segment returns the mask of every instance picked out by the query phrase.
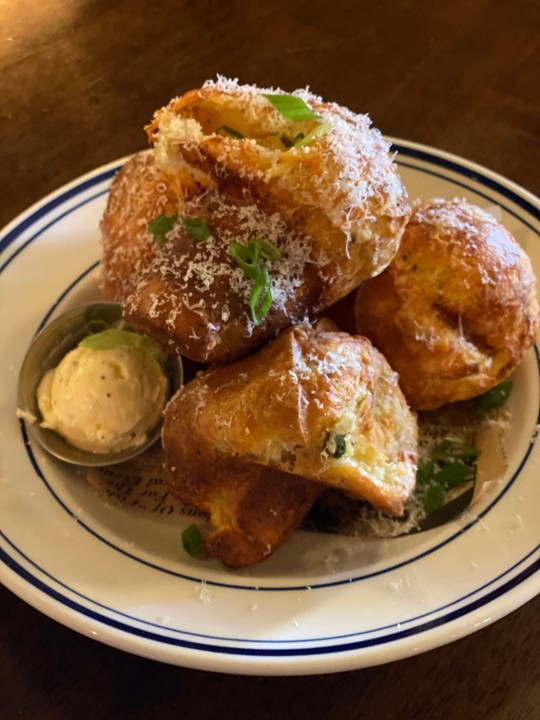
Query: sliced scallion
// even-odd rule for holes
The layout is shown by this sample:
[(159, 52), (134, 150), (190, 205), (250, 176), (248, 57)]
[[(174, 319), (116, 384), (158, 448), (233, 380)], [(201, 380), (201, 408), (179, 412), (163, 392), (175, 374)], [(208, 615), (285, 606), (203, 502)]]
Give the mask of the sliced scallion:
[(120, 347), (127, 347), (148, 352), (157, 352), (158, 348), (155, 342), (149, 336), (118, 328), (111, 327), (103, 331), (87, 336), (80, 341), (79, 346), (89, 348), (95, 350), (108, 350)]
[(332, 125), (329, 123), (322, 123), (315, 128), (306, 135), (297, 141), (294, 142), (294, 146), (295, 148), (307, 146), (317, 139), (325, 135), (332, 129)]
[(304, 100), (297, 96), (288, 94), (262, 94), (283, 117), (294, 122), (319, 119), (319, 116), (311, 110)]
[(444, 464), (434, 477), (435, 481), (446, 488), (451, 488), (456, 487), (473, 478), (475, 472), (474, 468), (469, 465), (458, 460), (446, 464)]
[(435, 463), (432, 461), (419, 460), (416, 475), (416, 479), (419, 484), (425, 485), (429, 483), (433, 480), (435, 473)]
[(280, 260), (282, 258), (282, 254), (280, 250), (275, 246), (271, 243), (263, 239), (259, 238), (255, 238), (250, 244), (250, 246), (252, 242), (258, 246), (259, 250), (261, 256), (269, 260), (274, 261)]
[(424, 495), (423, 502), (423, 506), (427, 516), (444, 506), (446, 494), (443, 485), (435, 484), (428, 487)]
[(181, 539), (183, 548), (188, 555), (195, 557), (199, 555), (202, 549), (203, 543), (203, 538), (200, 529), (196, 524), (192, 524), (182, 532)]
[(242, 269), (246, 276), (253, 280), (249, 304), (253, 321), (257, 326), (265, 318), (271, 308), (272, 302), (271, 282), (267, 268), (261, 264), (261, 259), (272, 261), (280, 260), (282, 256), (281, 251), (271, 243), (261, 238), (254, 238), (245, 244), (233, 240), (229, 245), (229, 250), (237, 265)]
[(226, 125), (221, 125), (215, 130), (215, 134), (224, 133), (232, 137), (239, 139), (244, 139), (245, 137), (243, 134), (231, 127)]
[(196, 241), (196, 242), (205, 241), (210, 237), (211, 231), (207, 223), (203, 219), (196, 217), (183, 217), (183, 223), (185, 228), (190, 237)]
[(480, 453), (479, 448), (464, 442), (463, 438), (455, 436), (448, 435), (433, 449), (432, 458), (436, 460), (453, 459), (475, 459)]
[(153, 235), (156, 242), (163, 245), (167, 240), (167, 234), (171, 231), (178, 221), (178, 215), (174, 214), (169, 215), (161, 214), (149, 223), (148, 228)]
[(287, 135), (282, 135), (281, 134), (280, 139), (283, 144), (287, 149), (291, 148), (294, 144), (294, 140), (290, 139)]
[(249, 304), (253, 320), (256, 325), (260, 324), (269, 312), (272, 302), (271, 286), (269, 274), (267, 268), (260, 266), (260, 274), (255, 278), (253, 287), (251, 291), (250, 300)]
[(253, 280), (257, 279), (260, 273), (260, 268), (258, 254), (258, 250), (255, 245), (251, 249), (249, 245), (245, 245), (236, 241), (232, 241), (229, 245), (229, 251), (236, 262), (246, 275), (248, 277)]
[(486, 411), (503, 405), (506, 401), (511, 393), (513, 386), (513, 380), (507, 380), (486, 392), (477, 399), (477, 408), (482, 411)]
[(332, 452), (332, 457), (337, 458), (335, 459), (342, 457), (346, 452), (346, 435), (337, 434), (333, 436), (335, 448), (333, 454)]
[(292, 148), (296, 144), (306, 136), (303, 132), (299, 132), (293, 139), (290, 138), (286, 135), (281, 135), (280, 139), (284, 146), (288, 149)]

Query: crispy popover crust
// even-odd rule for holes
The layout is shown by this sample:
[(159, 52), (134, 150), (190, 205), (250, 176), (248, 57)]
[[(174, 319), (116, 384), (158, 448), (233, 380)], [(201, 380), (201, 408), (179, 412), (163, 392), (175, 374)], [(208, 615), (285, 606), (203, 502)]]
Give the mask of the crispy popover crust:
[[(361, 281), (382, 271), (393, 258), (410, 211), (407, 196), (389, 152), (389, 145), (367, 119), (335, 104), (325, 103), (305, 90), (296, 92), (319, 117), (292, 123), (277, 111), (258, 88), (220, 79), (176, 99), (156, 113), (147, 131), (154, 148), (153, 161), (146, 156), (131, 161), (113, 184), (102, 227), (104, 291), (108, 298), (124, 301), (128, 322), (155, 337), (167, 349), (204, 363), (226, 363), (247, 355), (291, 324), (315, 316), (356, 287)], [(242, 272), (229, 251), (230, 241), (245, 243), (259, 237), (277, 247), (283, 255), (279, 260), (263, 262), (269, 272), (273, 299), (271, 310), (259, 325), (253, 322), (249, 306), (252, 283)], [(148, 223), (159, 214), (178, 214), (178, 223), (159, 246), (148, 231)], [(204, 242), (195, 242), (183, 226), (183, 217), (195, 217), (208, 223), (212, 235)], [(322, 125), (327, 131), (306, 144), (287, 148), (281, 139), (307, 135)], [(244, 137), (233, 137), (219, 129), (230, 126)]]
[[(259, 496), (251, 491), (252, 475), (246, 485), (243, 478), (236, 490), (235, 471), (229, 463), (247, 465), (246, 472), (256, 474), (257, 486), (281, 477), (287, 493), (306, 497), (297, 507), (281, 499), (282, 490), (268, 488), (271, 501), (262, 509), (254, 504), (245, 514), (259, 519), (258, 533), (268, 526), (271, 548), (299, 522), (317, 496), (303, 483), (308, 479), (314, 487), (333, 486), (365, 500), (390, 514), (401, 515), (405, 501), (414, 488), (417, 454), (417, 422), (398, 387), (396, 375), (367, 339), (325, 329), (324, 321), (315, 328), (304, 324), (289, 329), (256, 354), (235, 363), (202, 372), (177, 393), (166, 408), (163, 435), (166, 469), (170, 490), (184, 502), (206, 510), (218, 534), (236, 532), (249, 535), (251, 529), (244, 530), (243, 496), (237, 503), (236, 494)], [(281, 511), (277, 516), (270, 511), (275, 501), (282, 510), (290, 505), (290, 516)]]
[(369, 337), (399, 374), (401, 388), (413, 408), (429, 410), (451, 402), (470, 399), (486, 391), (508, 377), (535, 341), (539, 318), (535, 278), (528, 258), (507, 230), (490, 215), (464, 201), (433, 199), (418, 204), (407, 227), (397, 256), (385, 272), (359, 287), (356, 300), (356, 330)]
[(101, 221), (102, 245), (102, 289), (106, 299), (122, 302), (136, 289), (141, 275), (158, 255), (160, 248), (148, 231), (148, 225), (157, 215), (176, 213), (179, 209), (179, 197), (172, 190), (164, 177), (156, 167), (152, 153), (148, 151), (137, 154), (128, 160), (113, 180), (104, 214)]
[[(303, 319), (319, 307), (331, 280), (320, 275), (308, 241), (285, 224), (278, 212), (259, 199), (254, 199), (247, 188), (240, 187), (232, 182), (222, 182), (219, 191), (208, 191), (185, 202), (185, 215), (204, 220), (213, 233), (207, 240), (196, 242), (181, 222), (170, 232), (166, 243), (159, 245), (153, 240), (139, 239), (138, 244), (143, 248), (145, 242), (156, 246), (153, 257), (139, 275), (137, 285), (124, 301), (124, 315), (132, 325), (152, 336), (167, 351), (173, 351), (196, 361), (210, 363), (228, 363), (254, 350), (281, 330)], [(263, 322), (255, 324), (250, 314), (249, 303), (253, 282), (236, 263), (228, 248), (233, 240), (244, 244), (256, 237), (266, 239), (281, 252), (281, 258), (276, 261), (262, 260), (271, 277), (273, 303)], [(143, 228), (138, 232), (148, 237), (149, 233)]]
[[(227, 180), (249, 186), (254, 194), (277, 208), (286, 223), (310, 239), (314, 257), (334, 280), (321, 310), (345, 295), (362, 281), (382, 271), (389, 263), (397, 250), (402, 232), (410, 213), (407, 195), (389, 152), (390, 146), (365, 115), (359, 115), (334, 103), (326, 103), (305, 89), (292, 93), (304, 101), (318, 118), (293, 122), (284, 117), (263, 95), (281, 90), (264, 90), (221, 78), (171, 101), (169, 105), (157, 111), (152, 122), (146, 129), (155, 151), (156, 163), (177, 185), (179, 191), (195, 182), (207, 189), (214, 189)], [(294, 138), (300, 133), (307, 135), (321, 125), (327, 125), (329, 130), (306, 145), (285, 147), (282, 138)], [(224, 127), (234, 129), (242, 139), (217, 130)]]
[[(211, 457), (192, 448), (187, 470), (178, 465), (176, 470), (169, 466), (168, 481), (170, 492), (183, 502), (205, 512), (209, 516), (210, 528), (204, 539), (204, 553), (234, 568), (247, 567), (263, 560), (275, 551), (303, 520), (322, 491), (323, 487), (302, 478), (265, 466), (240, 460)], [(183, 452), (169, 451), (168, 456), (175, 462), (184, 462), (188, 456)], [(175, 441), (169, 437), (169, 447)]]

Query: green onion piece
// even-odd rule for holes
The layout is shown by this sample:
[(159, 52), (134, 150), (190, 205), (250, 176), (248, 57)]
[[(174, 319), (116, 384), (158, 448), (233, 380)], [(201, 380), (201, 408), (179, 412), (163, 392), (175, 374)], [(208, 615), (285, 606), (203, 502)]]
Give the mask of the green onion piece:
[(252, 254), (252, 250), (248, 244), (244, 244), (237, 241), (230, 241), (229, 249), (235, 260), (239, 259), (245, 262), (251, 263), (253, 260)]
[(108, 329), (98, 333), (87, 336), (80, 341), (79, 346), (89, 348), (95, 350), (108, 350), (120, 347), (128, 347), (147, 352), (159, 352), (156, 343), (151, 338), (146, 335), (118, 328), (108, 328)]
[(254, 282), (250, 298), (250, 306), (253, 322), (257, 325), (261, 323), (268, 313), (272, 304), (271, 285), (268, 270), (259, 266), (260, 272)]
[(427, 516), (444, 506), (445, 498), (445, 491), (443, 485), (435, 484), (428, 487), (423, 498), (423, 506)]
[(280, 138), (281, 141), (286, 148), (289, 149), (296, 145), (299, 141), (303, 139), (305, 136), (303, 132), (299, 132), (293, 139), (290, 138), (286, 135), (282, 135)]
[(246, 274), (254, 280), (258, 274), (255, 267), (259, 265), (259, 258), (262, 257), (271, 261), (276, 261), (282, 259), (282, 254), (280, 250), (271, 243), (261, 238), (252, 238), (247, 245), (233, 240), (229, 245), (229, 249), (233, 257)]
[(154, 239), (160, 244), (164, 244), (167, 240), (167, 234), (171, 231), (178, 221), (178, 215), (174, 214), (170, 215), (166, 215), (162, 214), (153, 219), (149, 224), (148, 229), (154, 235)]
[(294, 144), (294, 140), (290, 139), (287, 135), (282, 135), (281, 134), (280, 139), (283, 145), (288, 149), (290, 149)]
[(184, 226), (190, 237), (196, 241), (196, 242), (205, 241), (210, 237), (211, 231), (208, 225), (203, 219), (195, 217), (184, 217), (183, 222)]
[(310, 144), (317, 139), (325, 135), (332, 129), (332, 125), (329, 123), (322, 123), (315, 128), (311, 131), (304, 137), (294, 142), (294, 147), (301, 147), (306, 146)]
[(416, 478), (417, 482), (423, 485), (427, 484), (433, 480), (435, 473), (435, 466), (434, 462), (430, 461), (419, 460), (417, 469)]
[(346, 454), (346, 435), (334, 435), (334, 439), (335, 449), (331, 456), (337, 459), (341, 457)]
[(229, 245), (229, 251), (236, 262), (248, 277), (254, 281), (250, 296), (250, 308), (253, 321), (257, 325), (265, 318), (269, 311), (273, 301), (269, 274), (267, 268), (260, 264), (261, 258), (273, 261), (281, 259), (282, 253), (277, 247), (262, 238), (254, 238), (246, 245), (233, 240)]
[(462, 438), (455, 436), (447, 436), (433, 449), (432, 456), (435, 459), (475, 459), (480, 453), (480, 449), (472, 445), (465, 444)]
[(215, 134), (219, 134), (222, 132), (235, 138), (240, 139), (244, 139), (245, 137), (243, 134), (227, 125), (221, 125), (215, 130)]
[(435, 482), (447, 488), (451, 488), (456, 487), (470, 480), (474, 477), (474, 468), (460, 461), (455, 461), (444, 465), (434, 477)]
[(513, 380), (506, 380), (480, 396), (477, 400), (477, 408), (482, 411), (486, 411), (496, 407), (499, 407), (504, 404), (511, 393), (513, 386)]
[(259, 264), (260, 254), (260, 246), (256, 239), (248, 241), (247, 248), (247, 254), (251, 262), (255, 264)]
[(183, 548), (187, 554), (193, 557), (199, 555), (202, 549), (203, 539), (201, 532), (198, 526), (193, 524), (182, 532), (181, 539)]
[(259, 264), (258, 251), (253, 250), (247, 245), (232, 240), (229, 245), (229, 251), (239, 266), (250, 279), (257, 280), (260, 274), (261, 269)]
[(284, 118), (295, 122), (300, 121), (319, 119), (318, 115), (314, 113), (302, 99), (296, 96), (287, 94), (262, 94)]
[(255, 238), (249, 243), (255, 243), (260, 251), (260, 255), (265, 258), (272, 261), (276, 261), (282, 259), (282, 254), (280, 250), (275, 246), (271, 243), (263, 239), (259, 238)]

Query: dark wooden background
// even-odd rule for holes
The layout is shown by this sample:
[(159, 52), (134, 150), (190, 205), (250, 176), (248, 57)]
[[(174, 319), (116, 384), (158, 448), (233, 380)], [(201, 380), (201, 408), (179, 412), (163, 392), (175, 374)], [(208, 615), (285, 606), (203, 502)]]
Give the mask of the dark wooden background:
[[(535, 0), (455, 0), (451, 2), (400, 0), (347, 1), (165, 0), (0, 0), (0, 225), (45, 194), (86, 171), (146, 146), (142, 128), (157, 107), (218, 73), (265, 86), (278, 85), (288, 90), (307, 85), (324, 97), (369, 114), (384, 133), (432, 145), (474, 159), (539, 194), (540, 135), (540, 4)], [(152, 720), (156, 718), (301, 718), (453, 720), (531, 720), (540, 716), (540, 695), (538, 599), (470, 637), (420, 656), (376, 668), (317, 677), (281, 678), (236, 677), (186, 670), (131, 656), (80, 636), (32, 610), (3, 588), (0, 592), (0, 719), (126, 718)]]

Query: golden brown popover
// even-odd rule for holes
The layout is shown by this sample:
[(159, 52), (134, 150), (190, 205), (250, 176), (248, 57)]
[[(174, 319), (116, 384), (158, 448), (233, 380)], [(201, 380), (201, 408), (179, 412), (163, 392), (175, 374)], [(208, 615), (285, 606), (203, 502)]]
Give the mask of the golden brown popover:
[(492, 216), (465, 201), (457, 200), (431, 199), (417, 204), (405, 231), (399, 252), (391, 264), (379, 277), (369, 280), (359, 288), (356, 300), (356, 330), (369, 337), (399, 374), (401, 388), (413, 408), (427, 410), (452, 402), (470, 399), (488, 390), (508, 377), (534, 342), (538, 329), (539, 314), (535, 280), (529, 259), (508, 231)]
[[(304, 102), (314, 117), (303, 120), (290, 120), (274, 107), (268, 96), (285, 96), (281, 90), (266, 90), (221, 78), (174, 100), (156, 112), (147, 132), (155, 151), (156, 164), (175, 183), (179, 194), (196, 184), (205, 189), (217, 189), (225, 182), (250, 188), (252, 195), (268, 203), (278, 211), (286, 224), (310, 239), (313, 254), (323, 273), (334, 278), (324, 301), (324, 308), (346, 294), (363, 280), (380, 272), (391, 260), (397, 250), (402, 232), (410, 213), (407, 195), (389, 151), (390, 146), (366, 115), (359, 115), (334, 103), (327, 103), (307, 90), (296, 90), (291, 96)], [(302, 134), (301, 140), (290, 146)]]
[[(154, 149), (152, 158), (135, 159), (113, 184), (102, 227), (104, 290), (107, 297), (123, 301), (130, 324), (154, 336), (165, 348), (204, 363), (227, 363), (248, 354), (291, 324), (315, 316), (368, 278), (383, 270), (395, 254), (410, 211), (407, 196), (389, 152), (389, 145), (367, 119), (333, 103), (325, 103), (305, 89), (289, 96), (279, 91), (266, 91), (221, 78), (174, 100), (156, 113), (147, 131)], [(259, 266), (268, 274), (271, 308), (258, 319), (252, 310), (254, 285), (231, 254), (231, 242), (247, 247), (254, 240), (263, 240), (279, 250), (274, 259), (263, 257)], [(284, 116), (267, 97), (269, 93), (301, 103), (309, 118), (293, 121)], [(174, 226), (157, 242), (147, 228), (157, 216), (175, 217)], [(195, 241), (185, 226), (186, 218), (205, 223), (211, 234), (203, 241)]]
[[(286, 493), (307, 493), (305, 486), (295, 482), (300, 478), (308, 480), (318, 487), (333, 486), (365, 501), (390, 514), (399, 515), (415, 484), (417, 437), (416, 417), (409, 409), (399, 388), (396, 376), (382, 356), (367, 339), (325, 329), (328, 325), (324, 321), (314, 328), (304, 323), (289, 329), (257, 353), (235, 363), (201, 372), (177, 393), (166, 408), (163, 435), (166, 469), (170, 491), (184, 502), (207, 511), (214, 529), (211, 535), (243, 531), (243, 520), (237, 515), (235, 493), (247, 493), (243, 477), (237, 491), (235, 476), (240, 463), (252, 468), (257, 482), (274, 482), (275, 473), (294, 484)], [(301, 522), (300, 512), (289, 518), (281, 512), (276, 517), (271, 503), (263, 509), (254, 504), (249, 511), (261, 525), (278, 528), (267, 535), (279, 539), (283, 522)], [(301, 507), (304, 514), (317, 495), (311, 495)], [(268, 488), (269, 498), (283, 492)]]

